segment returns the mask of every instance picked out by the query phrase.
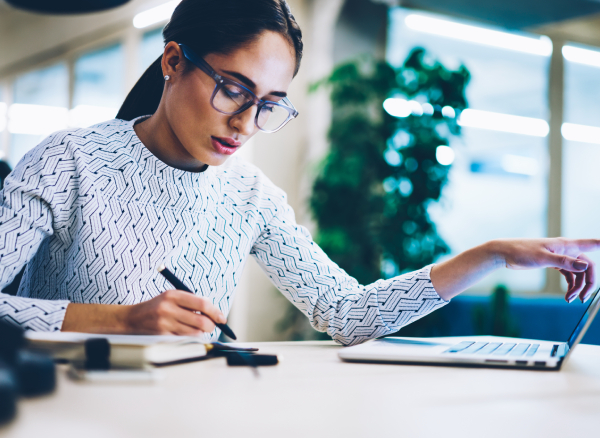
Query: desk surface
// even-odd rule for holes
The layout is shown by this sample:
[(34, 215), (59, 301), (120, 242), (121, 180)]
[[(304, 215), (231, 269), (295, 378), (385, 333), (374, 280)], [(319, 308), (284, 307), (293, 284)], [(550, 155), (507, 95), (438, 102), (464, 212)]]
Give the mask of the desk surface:
[(80, 383), (69, 380), (61, 367), (57, 391), (49, 396), (20, 401), (18, 418), (0, 430), (0, 436), (13, 438), (52, 437), (210, 437), (236, 436), (255, 437), (358, 437), (399, 435), (443, 437), (454, 436), (588, 436), (597, 434), (600, 415), (600, 346), (579, 345), (561, 372), (524, 371), (495, 369), (344, 363), (336, 357), (340, 347), (331, 342), (289, 342), (285, 343), (255, 343), (263, 353), (276, 353), (283, 357), (282, 363), (274, 367), (263, 367), (257, 379), (249, 368), (227, 366), (223, 358), (162, 368), (163, 380), (150, 384), (102, 384)]

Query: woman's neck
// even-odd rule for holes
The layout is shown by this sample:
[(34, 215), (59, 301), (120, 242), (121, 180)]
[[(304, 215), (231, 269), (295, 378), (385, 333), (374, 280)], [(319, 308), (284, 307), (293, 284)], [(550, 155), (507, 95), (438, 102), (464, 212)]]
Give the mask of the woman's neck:
[(137, 136), (150, 152), (167, 165), (182, 170), (192, 172), (201, 172), (207, 169), (207, 165), (194, 158), (184, 147), (177, 137), (169, 124), (166, 116), (162, 110), (162, 104), (159, 107), (154, 115), (134, 125), (134, 130)]

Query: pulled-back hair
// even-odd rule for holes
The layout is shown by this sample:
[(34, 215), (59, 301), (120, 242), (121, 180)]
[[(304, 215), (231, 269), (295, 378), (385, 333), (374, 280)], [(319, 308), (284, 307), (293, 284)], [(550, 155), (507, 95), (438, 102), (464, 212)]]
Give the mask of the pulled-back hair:
[[(286, 38), (295, 51), (296, 63), (294, 75), (298, 72), (302, 56), (303, 47), (301, 31), (285, 0), (182, 0), (175, 10), (170, 21), (163, 30), (163, 37), (165, 45), (171, 41), (185, 44), (201, 57), (211, 53), (227, 54), (256, 40), (263, 31), (277, 32)], [(161, 63), (162, 54), (148, 68), (140, 78), (127, 96), (117, 115), (119, 119), (130, 120), (143, 115), (152, 114), (158, 109), (164, 86)]]

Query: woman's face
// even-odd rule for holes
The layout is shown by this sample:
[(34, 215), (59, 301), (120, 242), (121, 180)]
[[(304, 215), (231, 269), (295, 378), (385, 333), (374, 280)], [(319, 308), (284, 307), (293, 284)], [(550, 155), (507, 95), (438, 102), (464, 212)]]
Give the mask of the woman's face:
[[(204, 72), (192, 65), (183, 72), (182, 53), (176, 43), (171, 42), (165, 49), (163, 60), (163, 70), (172, 77), (167, 83), (163, 97), (168, 124), (181, 149), (180, 153), (189, 154), (189, 158), (213, 166), (220, 165), (259, 130), (254, 123), (257, 107), (254, 105), (242, 113), (233, 116), (220, 113), (211, 106), (210, 99), (215, 87), (215, 81)], [(295, 63), (295, 55), (289, 42), (280, 34), (268, 31), (260, 35), (256, 41), (229, 54), (208, 54), (204, 58), (217, 74), (235, 81), (245, 86), (261, 99), (277, 101), (284, 96), (293, 78)]]

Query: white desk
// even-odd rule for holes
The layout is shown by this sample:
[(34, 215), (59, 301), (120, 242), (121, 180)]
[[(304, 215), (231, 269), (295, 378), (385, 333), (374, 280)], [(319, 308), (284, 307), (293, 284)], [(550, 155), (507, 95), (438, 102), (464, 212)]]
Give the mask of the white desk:
[(272, 352), (283, 356), (283, 363), (274, 367), (261, 367), (259, 379), (246, 367), (227, 367), (224, 358), (163, 368), (164, 380), (151, 384), (85, 384), (69, 381), (61, 367), (57, 391), (53, 395), (20, 401), (18, 418), (0, 430), (0, 436), (13, 438), (178, 437), (373, 437), (377, 436), (428, 437), (486, 437), (597, 436), (600, 429), (600, 346), (579, 345), (561, 372), (343, 363), (336, 355), (340, 347), (331, 342), (254, 343), (263, 353)]

